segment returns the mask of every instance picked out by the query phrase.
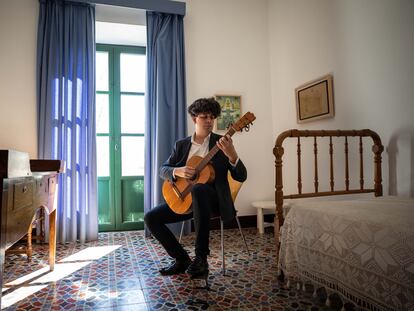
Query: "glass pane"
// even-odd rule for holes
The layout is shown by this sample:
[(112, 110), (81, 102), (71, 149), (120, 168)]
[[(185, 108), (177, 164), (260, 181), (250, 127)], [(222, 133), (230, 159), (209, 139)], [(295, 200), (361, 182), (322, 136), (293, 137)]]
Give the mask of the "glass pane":
[(96, 54), (96, 90), (99, 91), (108, 91), (108, 84), (109, 86), (108, 79), (109, 75), (108, 74), (109, 70), (108, 66), (108, 52), (104, 51), (97, 51)]
[(109, 137), (107, 136), (98, 136), (96, 141), (97, 145), (97, 173), (98, 177), (109, 176), (110, 167), (109, 156)]
[(144, 176), (144, 137), (132, 137), (121, 137), (122, 151), (122, 176)]
[(109, 133), (109, 95), (107, 94), (96, 94), (96, 132), (102, 134)]
[(145, 92), (145, 84), (146, 62), (146, 56), (141, 54), (133, 54), (121, 53), (120, 58), (120, 66), (121, 88), (121, 92)]
[(121, 95), (121, 133), (138, 133), (143, 134), (145, 126), (145, 117), (144, 96), (138, 95)]
[(108, 180), (98, 180), (98, 221), (99, 225), (105, 224), (109, 225), (112, 223), (111, 214), (110, 193), (110, 181)]
[(121, 180), (122, 190), (122, 222), (144, 222), (144, 179), (135, 179)]

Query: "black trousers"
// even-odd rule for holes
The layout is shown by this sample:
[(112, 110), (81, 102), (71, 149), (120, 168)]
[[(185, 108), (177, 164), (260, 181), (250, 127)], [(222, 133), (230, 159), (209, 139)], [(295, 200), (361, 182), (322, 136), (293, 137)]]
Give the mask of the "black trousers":
[(213, 186), (206, 184), (195, 184), (191, 192), (192, 198), (192, 213), (186, 214), (175, 214), (165, 203), (158, 206), (146, 213), (145, 218), (145, 223), (153, 235), (162, 245), (171, 257), (176, 258), (187, 256), (187, 253), (167, 226), (166, 224), (178, 222), (194, 218), (194, 224), (196, 237), (195, 242), (195, 254), (204, 257), (209, 255), (209, 234), (210, 228), (209, 224), (211, 215), (218, 213), (218, 200), (216, 191)]

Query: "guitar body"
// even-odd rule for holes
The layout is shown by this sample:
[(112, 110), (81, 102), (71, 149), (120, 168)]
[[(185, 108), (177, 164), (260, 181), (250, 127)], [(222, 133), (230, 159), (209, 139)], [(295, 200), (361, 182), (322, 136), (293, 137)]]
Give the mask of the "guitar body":
[[(192, 203), (191, 190), (194, 184), (202, 184), (211, 183), (214, 181), (215, 175), (214, 169), (210, 163), (204, 167), (194, 179), (194, 180), (178, 177), (175, 182), (171, 182), (167, 180), (163, 182), (162, 192), (165, 200), (171, 210), (178, 214), (186, 214), (191, 212), (191, 205)], [(187, 161), (186, 165), (191, 167), (196, 168), (203, 158), (198, 156), (193, 156)]]

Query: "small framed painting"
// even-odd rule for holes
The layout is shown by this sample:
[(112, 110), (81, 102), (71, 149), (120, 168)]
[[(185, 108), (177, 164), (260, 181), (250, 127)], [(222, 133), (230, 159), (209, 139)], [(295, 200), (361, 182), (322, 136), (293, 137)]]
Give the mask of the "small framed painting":
[(215, 98), (221, 107), (221, 114), (216, 120), (215, 124), (216, 130), (221, 131), (226, 131), (230, 125), (236, 122), (240, 119), (241, 115), (241, 95), (215, 95)]
[(304, 84), (295, 89), (296, 97), (297, 118), (297, 122), (300, 123), (317, 120), (334, 116), (333, 89), (333, 75), (327, 75), (323, 77)]

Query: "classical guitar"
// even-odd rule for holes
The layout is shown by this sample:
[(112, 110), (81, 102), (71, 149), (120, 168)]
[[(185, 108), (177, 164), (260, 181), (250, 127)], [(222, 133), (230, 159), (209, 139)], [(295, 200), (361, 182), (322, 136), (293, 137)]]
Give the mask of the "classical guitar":
[[(196, 173), (193, 177), (189, 179), (178, 177), (176, 181), (172, 182), (168, 180), (164, 181), (162, 191), (165, 201), (174, 212), (178, 214), (183, 214), (190, 213), (192, 201), (191, 192), (193, 185), (198, 184), (212, 183), (214, 181), (215, 175), (214, 169), (210, 162), (213, 157), (220, 149), (215, 145), (204, 158), (198, 156), (194, 156), (187, 160), (186, 165), (195, 168)], [(248, 112), (235, 123), (230, 126), (226, 134), (232, 136), (235, 132), (244, 130), (248, 131), (252, 123), (256, 118), (253, 113)]]

